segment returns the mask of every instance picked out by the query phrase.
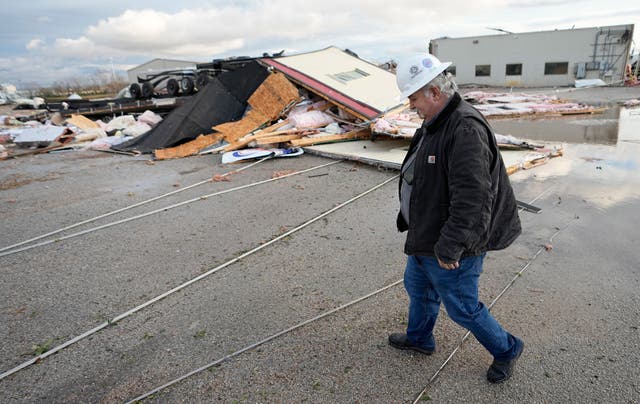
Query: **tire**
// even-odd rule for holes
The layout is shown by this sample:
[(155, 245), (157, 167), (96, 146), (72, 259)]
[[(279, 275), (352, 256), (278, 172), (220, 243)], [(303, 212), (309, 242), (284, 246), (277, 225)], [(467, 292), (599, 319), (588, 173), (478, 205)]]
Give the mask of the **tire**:
[(145, 82), (142, 86), (141, 93), (141, 97), (144, 99), (150, 98), (153, 96), (154, 92), (154, 88), (153, 84), (149, 82)]
[(190, 77), (183, 77), (180, 82), (180, 86), (183, 94), (188, 95), (192, 94), (194, 89), (194, 82), (192, 78)]
[(167, 92), (169, 95), (173, 97), (178, 96), (180, 90), (180, 86), (177, 80), (175, 79), (169, 79), (167, 82), (166, 86)]
[(129, 90), (130, 94), (133, 99), (139, 99), (141, 96), (141, 89), (140, 85), (136, 83), (132, 83), (129, 88)]
[(210, 81), (210, 77), (205, 73), (199, 73), (196, 80), (196, 85), (198, 90), (202, 90), (209, 82)]

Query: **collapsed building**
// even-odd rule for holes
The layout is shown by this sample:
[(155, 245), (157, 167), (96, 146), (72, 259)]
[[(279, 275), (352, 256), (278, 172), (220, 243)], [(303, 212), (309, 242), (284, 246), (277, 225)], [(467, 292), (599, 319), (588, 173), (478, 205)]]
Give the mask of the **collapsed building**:
[[(271, 153), (290, 156), (305, 152), (343, 159), (349, 159), (392, 168), (399, 168), (415, 129), (421, 125), (421, 119), (409, 108), (408, 101), (401, 102), (394, 73), (360, 58), (351, 51), (330, 47), (324, 49), (288, 56), (264, 56), (259, 58), (245, 59), (233, 69), (213, 75), (193, 96), (130, 101), (126, 104), (102, 103), (83, 110), (70, 107), (45, 116), (44, 128), (29, 128), (42, 124), (32, 120), (28, 125), (6, 118), (1, 123), (16, 123), (24, 126), (0, 130), (4, 134), (13, 137), (16, 143), (27, 147), (46, 146), (20, 153), (15, 150), (5, 151), (7, 157), (64, 149), (90, 149), (135, 155), (147, 153), (159, 160), (211, 153), (236, 153), (221, 160), (227, 162)], [(476, 92), (464, 94), (488, 118), (599, 113), (601, 109), (579, 104), (563, 102), (555, 97), (544, 97), (525, 94)], [(511, 171), (530, 167), (562, 154), (561, 148), (544, 146), (507, 136), (497, 136)], [(99, 114), (103, 119), (93, 119)]]

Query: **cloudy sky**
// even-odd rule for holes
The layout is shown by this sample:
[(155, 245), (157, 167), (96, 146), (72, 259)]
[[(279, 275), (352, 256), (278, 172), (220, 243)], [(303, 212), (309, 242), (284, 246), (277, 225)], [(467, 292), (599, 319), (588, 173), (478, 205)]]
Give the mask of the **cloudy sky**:
[[(453, 37), (498, 34), (488, 28), (498, 28), (514, 32), (524, 32), (636, 23), (640, 23), (640, 3), (635, 1), (569, 0), (454, 0), (442, 1), (420, 0), (339, 0), (304, 1), (288, 0), (167, 1), (163, 0), (58, 1), (30, 0), (11, 2), (0, 9), (0, 83), (12, 83), (19, 86), (47, 85), (53, 82), (91, 76), (97, 71), (121, 74), (127, 69), (157, 57), (205, 62), (215, 58), (231, 56), (254, 56), (285, 50), (287, 54), (323, 48), (330, 45), (350, 49), (369, 60), (383, 62), (407, 53), (426, 49), (429, 39), (446, 36)], [(640, 27), (635, 26), (635, 49), (640, 48)]]

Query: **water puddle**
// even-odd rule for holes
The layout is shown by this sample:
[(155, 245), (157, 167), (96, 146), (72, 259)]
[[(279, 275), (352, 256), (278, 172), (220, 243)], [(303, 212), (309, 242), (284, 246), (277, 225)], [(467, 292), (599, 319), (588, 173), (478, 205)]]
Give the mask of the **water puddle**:
[(565, 153), (563, 157), (553, 159), (545, 165), (512, 176), (515, 182), (526, 179), (541, 183), (554, 177), (567, 177), (571, 180), (562, 182), (566, 188), (560, 191), (579, 196), (604, 208), (617, 204), (640, 199), (640, 107), (632, 109), (613, 107), (601, 114), (545, 119), (494, 120), (490, 122), (496, 133), (511, 135), (549, 145), (562, 144)]
[(502, 119), (489, 121), (497, 134), (511, 135), (515, 137), (550, 142), (600, 144), (616, 144), (618, 140), (620, 115), (623, 109), (617, 106), (611, 108), (600, 114), (567, 116), (554, 118), (520, 119), (513, 120)]

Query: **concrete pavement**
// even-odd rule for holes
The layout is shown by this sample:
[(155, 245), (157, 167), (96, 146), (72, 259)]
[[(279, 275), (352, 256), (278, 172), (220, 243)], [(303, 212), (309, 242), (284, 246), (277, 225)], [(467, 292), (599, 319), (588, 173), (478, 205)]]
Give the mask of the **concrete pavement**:
[[(544, 208), (542, 214), (521, 213), (524, 232), (512, 247), (489, 254), (481, 281), (481, 295), (486, 304), (493, 300), (524, 266), (529, 266), (491, 310), (502, 324), (528, 343), (512, 380), (502, 385), (489, 385), (484, 376), (491, 359), (472, 337), (463, 345), (422, 397), (435, 402), (636, 402), (640, 400), (640, 310), (636, 300), (640, 281), (637, 214), (640, 208), (639, 143), (639, 115), (627, 114), (619, 124), (620, 134), (614, 144), (565, 144), (565, 155), (533, 170), (513, 174), (512, 180), (518, 199)], [(160, 385), (311, 318), (399, 280), (403, 272), (402, 236), (394, 229), (398, 192), (395, 181), (296, 233), (1, 381), (0, 402), (118, 402), (129, 400)], [(33, 357), (36, 350), (57, 345), (235, 257), (390, 178), (397, 173), (343, 162), (315, 172), (220, 196), (71, 239), (0, 258), (0, 336), (0, 371), (5, 371)], [(388, 347), (386, 337), (405, 327), (407, 298), (400, 284), (359, 303), (282, 336), (184, 380), (150, 398), (152, 402), (411, 402), (461, 340), (464, 332), (443, 313), (436, 328), (437, 352), (429, 357)], [(1, 247), (179, 188), (237, 167), (219, 164), (219, 155), (150, 163), (147, 157), (136, 158), (92, 152), (71, 152), (4, 161), (0, 166)], [(306, 155), (299, 158), (271, 160), (231, 177), (231, 182), (214, 182), (80, 229), (83, 229), (220, 190), (269, 178), (277, 171), (302, 169), (326, 163), (327, 159)], [(552, 247), (532, 259), (545, 243)]]

